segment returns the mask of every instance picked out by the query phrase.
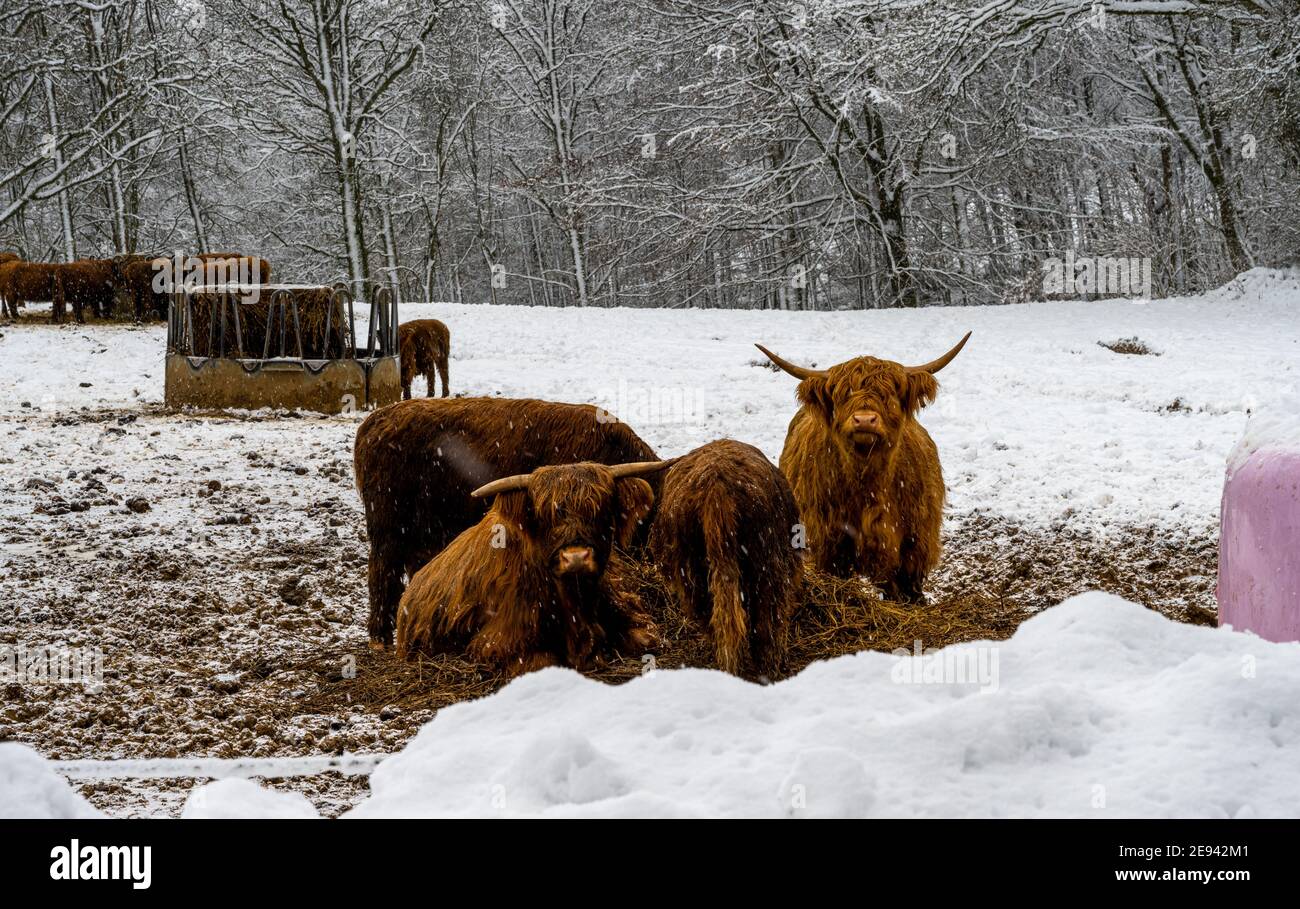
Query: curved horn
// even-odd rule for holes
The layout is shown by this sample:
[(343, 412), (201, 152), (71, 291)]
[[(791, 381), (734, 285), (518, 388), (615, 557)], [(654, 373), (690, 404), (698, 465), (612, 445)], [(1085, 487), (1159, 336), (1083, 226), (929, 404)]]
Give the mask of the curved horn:
[(613, 465), (609, 468), (616, 479), (643, 475), (667, 468), (673, 464), (679, 459), (673, 459), (650, 462), (636, 462)]
[(770, 360), (787, 373), (801, 380), (811, 378), (824, 377), (828, 374), (828, 370), (816, 370), (798, 366), (780, 357), (760, 344), (754, 345), (765, 354)]
[(475, 498), (481, 498), (511, 491), (527, 488), (531, 474), (509, 476), (492, 481), (471, 492), (471, 496)]
[(950, 350), (940, 357), (926, 364), (908, 368), (913, 371), (920, 371), (935, 374), (951, 362), (963, 348), (971, 336), (971, 332), (967, 332), (963, 338)]
[[(527, 488), (532, 474), (522, 474), (501, 478), (483, 485), (471, 493), (471, 497), (480, 498)], [(634, 462), (608, 466), (615, 479), (638, 476), (664, 469), (672, 465), (677, 459), (649, 462)]]

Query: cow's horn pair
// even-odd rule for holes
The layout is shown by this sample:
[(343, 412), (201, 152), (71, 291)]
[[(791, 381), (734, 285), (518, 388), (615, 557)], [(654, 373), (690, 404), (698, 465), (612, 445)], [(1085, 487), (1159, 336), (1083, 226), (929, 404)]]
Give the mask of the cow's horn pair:
[[(770, 360), (787, 373), (801, 380), (811, 378), (824, 377), (828, 375), (829, 370), (817, 370), (799, 366), (786, 360), (759, 344), (754, 345), (767, 356)], [(913, 367), (908, 367), (909, 371), (936, 373), (942, 369), (956, 357), (971, 336), (971, 332), (967, 332), (965, 336), (950, 350), (940, 357), (928, 363)]]
[[(522, 474), (502, 478), (485, 484), (471, 493), (472, 497), (481, 498), (506, 492), (523, 489), (528, 486), (532, 474)], [(638, 476), (655, 472), (671, 466), (676, 459), (651, 462), (636, 462), (607, 466), (615, 479)]]

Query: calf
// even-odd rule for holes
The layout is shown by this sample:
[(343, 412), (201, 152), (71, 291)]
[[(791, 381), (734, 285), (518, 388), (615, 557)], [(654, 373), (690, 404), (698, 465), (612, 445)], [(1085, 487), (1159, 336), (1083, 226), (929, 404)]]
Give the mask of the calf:
[(804, 523), (815, 566), (839, 576), (866, 575), (882, 585), (887, 598), (898, 601), (922, 601), (926, 576), (938, 562), (945, 491), (937, 448), (916, 417), (917, 412), (936, 397), (938, 384), (934, 376), (961, 351), (970, 334), (939, 359), (916, 367), (863, 356), (820, 371), (797, 366), (756, 344), (782, 370), (801, 380), (797, 393), (802, 406), (790, 423), (779, 466), (789, 480)]
[(650, 530), (649, 548), (687, 617), (710, 628), (718, 668), (739, 675), (747, 656), (759, 674), (773, 678), (783, 668), (788, 642), (788, 633), (803, 572), (802, 554), (796, 549), (799, 515), (789, 482), (756, 447), (732, 440), (719, 440), (700, 447), (680, 458), (664, 476), (657, 514)]
[(415, 574), (399, 605), (396, 651), (407, 660), (422, 654), (457, 653), (515, 675), (553, 664), (588, 670), (612, 654), (639, 655), (656, 645), (654, 627), (625, 578), (625, 569), (614, 545), (626, 546), (651, 508), (654, 497), (650, 485), (638, 476), (663, 469), (669, 461), (606, 466), (593, 463), (543, 467), (529, 474), (502, 478), (473, 491), (473, 497), (496, 497), (488, 513)]
[(372, 647), (392, 644), (393, 620), (404, 586), (403, 575), (412, 576), (460, 533), (481, 519), (487, 505), (471, 493), (486, 482), (508, 475), (529, 473), (542, 466), (588, 461), (610, 464), (656, 460), (654, 452), (626, 424), (604, 420), (595, 406), (493, 398), (422, 399), (394, 403), (369, 415), (358, 429), (354, 452), (355, 478), (365, 511), (370, 548), (369, 566), (370, 636)]
[(448, 375), (449, 331), (444, 323), (435, 319), (406, 321), (399, 326), (399, 342), (403, 399), (410, 399), (413, 379), (418, 374), (423, 374), (427, 384), (427, 396), (432, 397), (435, 390), (434, 370), (440, 375), (442, 384), (442, 397), (449, 397)]

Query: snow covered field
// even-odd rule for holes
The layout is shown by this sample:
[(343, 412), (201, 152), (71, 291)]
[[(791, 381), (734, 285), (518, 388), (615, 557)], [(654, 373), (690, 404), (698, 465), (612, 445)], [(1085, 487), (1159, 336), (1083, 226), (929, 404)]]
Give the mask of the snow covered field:
[[(1300, 387), (1300, 274), (1257, 270), (1214, 292), (1184, 301), (1043, 303), (1009, 307), (837, 313), (497, 308), (432, 304), (403, 307), (402, 319), (435, 316), (452, 326), (452, 391), (600, 403), (623, 417), (665, 457), (726, 435), (755, 443), (776, 460), (794, 403), (794, 379), (764, 367), (755, 340), (800, 363), (823, 366), (864, 352), (914, 363), (934, 358), (970, 329), (972, 342), (940, 376), (940, 398), (921, 417), (939, 445), (950, 493), (946, 561), (936, 582), (939, 594), (978, 585), (1020, 596), (1031, 613), (1092, 586), (1119, 592), (1170, 614), (1212, 608), (1213, 550), (1224, 465), (1253, 406), (1282, 400)], [(1297, 769), (1293, 692), (1300, 648), (1173, 624), (1155, 613), (1095, 598), (1038, 616), (1000, 648), (1002, 686), (989, 696), (950, 686), (892, 686), (889, 655), (871, 653), (818, 665), (767, 690), (704, 671), (668, 672), (613, 688), (558, 671), (519, 681), (491, 699), (445, 710), (400, 759), (381, 766), (362, 814), (407, 810), (447, 813), (782, 813), (783, 786), (807, 780), (807, 812), (901, 814), (1086, 813), (1094, 776), (1120, 814), (1296, 814)], [(8, 686), (0, 710), (0, 739), (16, 739), (57, 760), (285, 756), (398, 751), (432, 715), (324, 702), (317, 691), (365, 658), (365, 542), (350, 468), (352, 437), (362, 416), (174, 415), (162, 411), (162, 327), (17, 325), (0, 327), (0, 643), (102, 648), (106, 683), (98, 694), (61, 686)], [(99, 779), (77, 782), (82, 795), (111, 813), (179, 813), (191, 784)], [(330, 814), (364, 798), (364, 776), (284, 782)], [(1224, 763), (1252, 756), (1263, 767), (1234, 789)], [(1136, 336), (1155, 353), (1127, 356), (1100, 345)], [(1243, 654), (1279, 668), (1240, 682)], [(831, 777), (848, 787), (829, 804), (813, 795)], [(890, 758), (895, 735), (917, 744)], [(202, 810), (229, 810), (210, 792)], [(898, 754), (926, 752), (932, 760), (903, 762)], [(951, 784), (951, 798), (917, 793)], [(487, 800), (499, 784), (505, 808)]]

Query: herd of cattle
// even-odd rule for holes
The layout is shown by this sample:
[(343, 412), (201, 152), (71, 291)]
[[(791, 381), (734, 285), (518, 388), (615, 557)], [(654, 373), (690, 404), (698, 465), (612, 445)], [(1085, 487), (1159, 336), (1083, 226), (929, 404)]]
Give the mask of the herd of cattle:
[[(719, 669), (772, 677), (783, 671), (806, 564), (839, 577), (869, 577), (891, 601), (920, 602), (927, 576), (939, 559), (944, 486), (936, 445), (915, 417), (938, 393), (937, 374), (963, 349), (969, 333), (942, 357), (917, 367), (864, 356), (819, 371), (795, 365), (758, 345), (775, 366), (798, 379), (798, 408), (788, 430), (778, 469), (755, 447), (726, 438), (663, 461), (633, 430), (593, 406), (495, 398), (448, 398), (448, 327), (431, 319), (404, 323), (398, 328), (403, 400), (368, 415), (357, 432), (353, 461), (369, 537), (369, 640), (407, 659), (442, 653), (460, 654), (513, 675), (548, 665), (588, 668), (614, 656), (641, 656), (659, 645), (654, 618), (637, 593), (628, 559), (649, 559), (659, 568), (683, 613), (710, 633)], [(25, 301), (50, 299), (57, 322), (70, 304), (80, 322), (87, 307), (99, 318), (112, 317), (125, 299), (137, 320), (167, 314), (168, 298), (156, 278), (169, 259), (130, 255), (58, 265), (28, 262), (0, 253), (0, 296), (11, 318)], [(263, 259), (232, 253), (203, 253), (186, 259), (199, 269), (198, 284), (270, 283), (270, 265)], [(308, 311), (334, 306), (330, 288), (291, 287)], [(317, 339), (326, 357), (343, 338), (342, 320), (320, 319), (327, 337)], [(411, 400), (411, 384), (417, 373), (426, 376), (429, 398)], [(255, 305), (245, 311), (254, 348), (259, 321)]]
[(939, 558), (944, 486), (936, 446), (915, 416), (938, 393), (935, 375), (961, 351), (970, 333), (939, 359), (915, 367), (864, 356), (821, 370), (799, 367), (760, 347), (776, 366), (798, 379), (799, 409), (790, 424), (778, 469), (754, 446), (725, 438), (664, 461), (630, 428), (589, 405), (492, 398), (402, 400), (368, 415), (357, 432), (353, 464), (369, 533), (370, 644), (408, 658), (455, 653), (513, 675), (551, 664), (586, 669), (612, 656), (641, 656), (658, 646), (655, 620), (637, 594), (628, 559), (647, 558), (660, 569), (684, 614), (710, 633), (718, 668), (773, 677), (783, 670), (806, 563), (838, 576), (871, 578), (896, 602), (921, 602), (927, 575)]
[(87, 309), (95, 318), (110, 319), (123, 303), (138, 322), (150, 317), (166, 319), (168, 297), (157, 280), (160, 273), (190, 262), (198, 272), (197, 282), (207, 285), (233, 283), (238, 279), (255, 284), (270, 284), (271, 266), (265, 259), (232, 252), (208, 252), (182, 257), (151, 255), (120, 255), (105, 259), (83, 259), (67, 263), (27, 262), (13, 252), (0, 253), (0, 299), (5, 313), (12, 319), (18, 318), (18, 309), (29, 302), (48, 302), (52, 304), (51, 321), (62, 322), (69, 306), (78, 322), (84, 322)]

